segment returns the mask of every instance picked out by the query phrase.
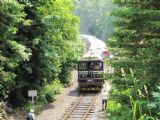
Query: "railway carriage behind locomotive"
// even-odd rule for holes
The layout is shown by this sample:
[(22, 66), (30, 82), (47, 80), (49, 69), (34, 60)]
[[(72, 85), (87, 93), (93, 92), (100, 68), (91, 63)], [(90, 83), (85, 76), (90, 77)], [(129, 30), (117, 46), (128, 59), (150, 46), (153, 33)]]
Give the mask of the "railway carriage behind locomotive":
[(106, 46), (104, 42), (100, 40), (95, 37), (86, 35), (80, 37), (82, 37), (82, 39), (84, 39), (88, 42), (90, 46), (88, 50), (84, 55), (78, 62), (78, 83), (80, 88), (96, 87), (101, 88), (103, 87), (104, 80), (103, 77), (102, 77), (106, 70), (105, 60), (106, 56), (110, 53), (106, 50)]

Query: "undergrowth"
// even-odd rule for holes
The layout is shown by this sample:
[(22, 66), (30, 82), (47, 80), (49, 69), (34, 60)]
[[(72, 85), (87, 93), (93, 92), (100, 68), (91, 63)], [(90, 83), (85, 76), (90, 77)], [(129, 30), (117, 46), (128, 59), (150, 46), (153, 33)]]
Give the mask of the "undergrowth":
[(38, 112), (39, 111), (40, 111), (42, 106), (44, 105), (52, 102), (55, 101), (55, 97), (58, 93), (59, 95), (63, 89), (63, 85), (61, 84), (59, 80), (56, 80), (54, 81), (50, 84), (45, 85), (38, 93), (38, 95), (36, 99), (35, 98), (35, 103), (33, 107), (33, 103), (30, 101), (28, 101), (25, 105), (25, 109), (29, 111), (29, 110), (34, 108), (34, 110)]

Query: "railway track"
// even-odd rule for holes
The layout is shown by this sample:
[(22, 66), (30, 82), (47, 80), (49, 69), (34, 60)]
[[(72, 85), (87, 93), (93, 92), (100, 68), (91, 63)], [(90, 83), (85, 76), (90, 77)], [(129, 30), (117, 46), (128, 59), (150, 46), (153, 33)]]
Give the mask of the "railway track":
[(94, 113), (95, 109), (95, 104), (94, 104), (98, 96), (98, 94), (96, 93), (84, 93), (80, 95), (71, 105), (65, 112), (60, 120), (86, 120), (93, 119), (91, 118)]

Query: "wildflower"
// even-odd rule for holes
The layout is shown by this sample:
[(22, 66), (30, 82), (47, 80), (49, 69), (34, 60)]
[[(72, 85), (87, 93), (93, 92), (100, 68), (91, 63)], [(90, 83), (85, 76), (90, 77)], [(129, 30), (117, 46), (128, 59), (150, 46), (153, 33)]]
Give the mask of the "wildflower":
[(141, 97), (145, 97), (139, 89), (138, 90), (139, 96)]
[(123, 68), (121, 68), (122, 77), (123, 76), (125, 76), (125, 73)]
[(148, 93), (147, 87), (148, 86), (144, 85), (145, 92)]

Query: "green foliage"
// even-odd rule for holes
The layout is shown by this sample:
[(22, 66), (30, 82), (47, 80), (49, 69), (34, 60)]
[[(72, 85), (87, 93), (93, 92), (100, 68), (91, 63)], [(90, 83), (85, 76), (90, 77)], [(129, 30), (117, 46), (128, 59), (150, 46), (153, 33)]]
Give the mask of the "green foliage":
[[(44, 85), (41, 89), (41, 91), (39, 91), (38, 96), (35, 100), (36, 102), (34, 104), (34, 109), (37, 113), (38, 112), (43, 108), (41, 107), (45, 104), (47, 104), (51, 102), (55, 101), (55, 95), (60, 94), (63, 89), (63, 84), (59, 82), (61, 81), (57, 80), (54, 80), (52, 83)], [(30, 111), (30, 109), (33, 109), (33, 104), (31, 100), (30, 100), (26, 102), (24, 108), (25, 110)]]
[(52, 102), (56, 99), (54, 98), (56, 94), (58, 94), (62, 91), (63, 87), (59, 80), (56, 80), (54, 81), (50, 84), (45, 85), (41, 90), (39, 95), (38, 96), (40, 97), (38, 99), (40, 100), (37, 100), (45, 104), (51, 102)]
[(111, 35), (113, 31), (113, 26), (112, 22), (114, 19), (113, 17), (109, 16), (110, 13), (115, 7), (111, 1), (112, 0), (79, 0), (81, 1), (76, 1), (75, 6), (76, 6), (76, 10), (74, 12), (76, 15), (80, 17), (80, 33), (83, 34), (90, 34), (96, 36), (101, 39), (108, 39)]
[[(126, 119), (126, 120), (130, 117), (133, 120), (141, 119), (144, 117), (152, 118), (149, 115), (151, 115), (151, 111), (150, 109), (146, 109), (147, 105), (149, 105), (148, 89), (144, 84), (144, 87), (140, 90), (138, 85), (141, 83), (135, 78), (135, 77), (131, 69), (130, 70), (131, 73), (130, 74), (126, 74), (123, 69), (121, 69), (123, 78), (120, 80), (124, 80), (125, 82), (122, 86), (122, 82), (120, 87), (116, 85), (120, 83), (112, 83), (115, 85), (111, 93), (111, 95), (110, 99), (108, 112), (112, 115), (109, 116), (111, 120), (112, 118), (117, 119), (123, 115), (124, 116), (120, 119)], [(113, 109), (112, 106), (116, 106), (118, 105), (122, 107), (118, 107), (117, 106), (118, 110)], [(147, 115), (144, 113), (148, 113), (148, 115)]]
[(28, 61), (31, 54), (30, 50), (22, 44), (16, 38), (16, 34), (18, 30), (19, 25), (24, 22), (25, 22), (25, 18), (24, 20), (25, 15), (23, 11), (24, 6), (15, 1), (9, 1), (11, 2), (6, 2), (0, 3), (0, 26), (0, 97), (1, 99), (5, 99), (9, 96), (8, 95), (12, 90), (16, 83), (16, 79), (15, 79), (17, 75), (15, 71), (19, 66), (20, 62), (24, 61)]
[[(27, 101), (27, 104), (26, 102), (23, 110), (23, 111), (28, 110), (26, 111), (31, 111), (29, 110), (33, 109), (33, 103), (31, 101)], [(35, 102), (34, 105), (34, 110), (35, 112), (39, 112), (42, 108), (42, 103), (38, 102)], [(18, 111), (19, 111), (19, 110), (18, 109)], [(25, 109), (25, 110), (24, 110), (24, 109)]]
[(157, 120), (160, 118), (160, 111), (159, 113), (160, 109), (160, 83), (159, 85), (158, 83), (157, 88), (153, 93), (152, 91), (153, 100), (148, 104), (148, 108), (152, 110), (150, 111), (154, 112), (151, 114), (155, 114), (154, 115)]
[[(157, 98), (152, 97), (152, 93), (158, 83), (159, 79), (159, 73), (160, 67), (158, 61), (160, 60), (159, 51), (160, 42), (159, 37), (160, 28), (159, 25), (159, 9), (155, 3), (159, 1), (153, 0), (146, 1), (144, 0), (140, 1), (140, 0), (129, 1), (119, 0), (114, 0), (114, 3), (120, 7), (111, 13), (118, 18), (114, 23), (116, 27), (112, 39), (109, 40), (109, 44), (111, 48), (111, 51), (115, 54), (115, 58), (110, 63), (115, 69), (115, 73), (110, 78), (113, 82), (113, 91), (111, 95), (111, 101), (115, 101), (122, 106), (123, 106), (127, 109), (120, 109), (119, 112), (112, 110), (111, 113), (112, 113), (111, 120), (115, 112), (117, 117), (114, 116), (115, 119), (118, 119), (123, 112), (131, 111), (130, 119), (135, 120), (140, 120), (159, 119), (159, 115), (157, 118), (157, 110), (156, 113), (154, 109), (154, 104), (150, 103), (157, 103), (159, 102), (154, 100)], [(129, 118), (126, 114), (123, 119)], [(151, 109), (147, 106), (152, 105)]]
[(28, 90), (33, 89), (37, 89), (39, 93), (43, 88), (47, 92), (43, 94), (47, 103), (52, 101), (55, 94), (59, 93), (59, 89), (53, 85), (47, 85), (51, 83), (59, 85), (59, 83), (53, 83), (57, 79), (64, 83), (69, 83), (69, 78), (71, 71), (75, 66), (76, 62), (78, 58), (81, 54), (83, 50), (83, 46), (79, 40), (78, 27), (79, 18), (72, 15), (73, 4), (73, 0), (64, 0), (46, 1), (40, 0), (16, 1), (12, 1), (5, 2), (0, 2), (0, 39), (0, 98), (7, 100), (15, 106), (19, 106), (24, 104), (28, 99)]

